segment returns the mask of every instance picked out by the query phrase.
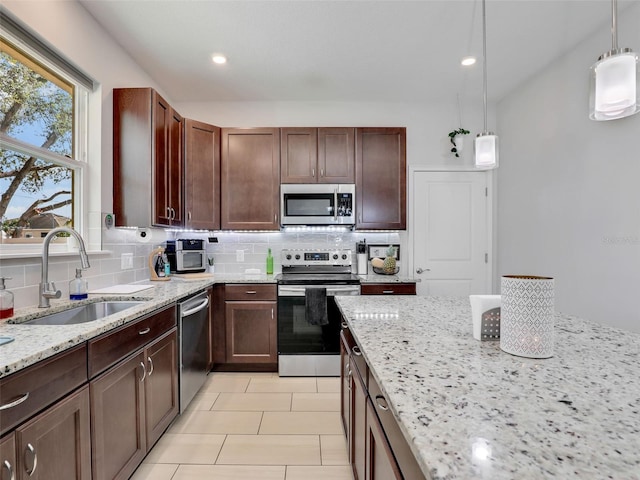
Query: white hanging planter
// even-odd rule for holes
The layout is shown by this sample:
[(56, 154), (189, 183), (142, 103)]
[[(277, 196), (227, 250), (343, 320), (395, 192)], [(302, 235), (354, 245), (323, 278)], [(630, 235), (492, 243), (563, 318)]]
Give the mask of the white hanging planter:
[(464, 136), (470, 133), (469, 131), (463, 128), (458, 129), (454, 130), (448, 134), (452, 147), (450, 151), (455, 157), (459, 157), (463, 150), (464, 146)]

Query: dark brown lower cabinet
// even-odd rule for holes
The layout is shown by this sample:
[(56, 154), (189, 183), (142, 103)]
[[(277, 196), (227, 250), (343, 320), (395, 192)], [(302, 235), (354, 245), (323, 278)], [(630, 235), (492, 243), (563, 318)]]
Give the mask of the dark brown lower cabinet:
[(120, 362), (90, 383), (91, 393), (93, 464), (93, 480), (111, 480), (128, 479), (157, 440), (178, 413), (177, 357), (177, 330), (174, 328), (137, 353)]
[(367, 479), (366, 474), (366, 438), (365, 434), (366, 430), (366, 417), (367, 395), (365, 387), (358, 371), (352, 366), (350, 379), (351, 387), (351, 414), (350, 437), (349, 447), (354, 476), (354, 480), (363, 480)]
[(355, 480), (424, 480), (425, 478), (388, 404), (386, 399), (365, 359), (360, 347), (350, 332), (348, 324), (343, 320), (341, 338), (341, 414), (348, 446), (349, 458)]
[(174, 330), (157, 340), (145, 349), (147, 365), (147, 376), (145, 380), (145, 395), (147, 450), (151, 449), (178, 413), (179, 409), (178, 382), (178, 374), (177, 363), (178, 353), (177, 334)]
[(402, 480), (403, 478), (399, 470), (392, 451), (375, 411), (370, 397), (366, 403), (366, 480)]
[(0, 441), (0, 479), (5, 480), (16, 479), (16, 469), (17, 471), (16, 458), (17, 460), (15, 445), (15, 433), (12, 432)]
[(91, 395), (93, 461), (93, 480), (106, 480), (127, 479), (135, 470), (146, 454), (144, 394), (144, 353), (141, 351), (111, 369), (90, 383)]
[(225, 307), (227, 363), (277, 363), (277, 342), (276, 301), (231, 301), (226, 303)]
[[(15, 479), (52, 480), (66, 479), (73, 480), (91, 480), (90, 420), (89, 405), (89, 390), (86, 386), (50, 407), (43, 412), (19, 427), (2, 442), (2, 457), (8, 456), (11, 445), (15, 441), (15, 456), (11, 464), (15, 472)], [(6, 464), (3, 464), (2, 479), (13, 479)]]

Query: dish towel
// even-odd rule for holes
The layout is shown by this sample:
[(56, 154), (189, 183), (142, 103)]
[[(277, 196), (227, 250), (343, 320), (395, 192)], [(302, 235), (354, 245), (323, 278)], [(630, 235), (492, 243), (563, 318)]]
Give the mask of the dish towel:
[(326, 288), (322, 287), (307, 287), (305, 290), (305, 313), (307, 322), (312, 325), (318, 325), (322, 326), (329, 325), (327, 309), (327, 305)]

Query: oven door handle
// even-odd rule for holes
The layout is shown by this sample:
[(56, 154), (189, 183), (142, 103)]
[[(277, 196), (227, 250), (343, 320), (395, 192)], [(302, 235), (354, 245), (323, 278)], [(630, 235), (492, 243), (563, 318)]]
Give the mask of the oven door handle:
[[(354, 293), (359, 294), (360, 290), (359, 286), (327, 286), (326, 288), (328, 297), (336, 293)], [(288, 296), (288, 294), (304, 294), (307, 287), (285, 286), (280, 286), (278, 292), (279, 296)]]

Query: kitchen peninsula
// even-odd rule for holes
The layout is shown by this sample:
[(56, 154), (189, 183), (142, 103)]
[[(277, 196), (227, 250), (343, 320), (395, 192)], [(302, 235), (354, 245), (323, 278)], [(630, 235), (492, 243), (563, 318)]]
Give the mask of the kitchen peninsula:
[(400, 430), (426, 478), (441, 479), (525, 479), (570, 478), (593, 479), (612, 478), (629, 480), (640, 478), (640, 360), (640, 335), (569, 316), (556, 314), (554, 357), (540, 360), (516, 357), (501, 351), (498, 342), (478, 342), (472, 336), (470, 307), (467, 298), (418, 297), (340, 297), (338, 303), (349, 330), (366, 361), (371, 399), (376, 404), (370, 384), (377, 383)]

